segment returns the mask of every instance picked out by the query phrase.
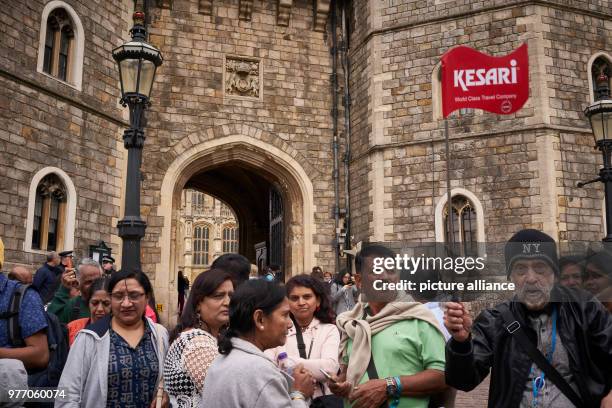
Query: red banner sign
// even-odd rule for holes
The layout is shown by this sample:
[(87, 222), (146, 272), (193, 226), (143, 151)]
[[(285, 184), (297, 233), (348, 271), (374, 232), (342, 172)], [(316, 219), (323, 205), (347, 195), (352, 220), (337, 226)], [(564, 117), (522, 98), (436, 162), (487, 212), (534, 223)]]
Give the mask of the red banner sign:
[(456, 110), (463, 108), (481, 109), (498, 114), (511, 114), (523, 107), (529, 96), (529, 73), (527, 44), (524, 44), (508, 55), (499, 57), (490, 56), (465, 46), (456, 47), (444, 54), (441, 60), (441, 77), (443, 104), (443, 114), (445, 118)]

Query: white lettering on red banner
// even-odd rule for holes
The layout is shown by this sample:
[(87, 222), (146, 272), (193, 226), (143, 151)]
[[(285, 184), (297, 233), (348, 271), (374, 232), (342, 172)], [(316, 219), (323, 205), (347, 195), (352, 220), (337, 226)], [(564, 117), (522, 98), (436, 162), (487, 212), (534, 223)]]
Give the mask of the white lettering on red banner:
[(445, 118), (456, 109), (467, 108), (482, 109), (491, 112), (502, 114), (509, 114), (515, 112), (521, 108), (529, 97), (529, 75), (527, 45), (523, 45), (509, 55), (501, 57), (492, 57), (465, 46), (456, 47), (442, 56), (442, 77), (443, 113)]

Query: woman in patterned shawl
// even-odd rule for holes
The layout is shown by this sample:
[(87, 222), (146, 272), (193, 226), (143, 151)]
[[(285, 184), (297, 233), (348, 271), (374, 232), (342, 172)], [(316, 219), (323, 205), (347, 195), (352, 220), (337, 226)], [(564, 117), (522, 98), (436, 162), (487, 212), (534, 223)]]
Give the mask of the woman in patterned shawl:
[(221, 329), (229, 322), (229, 308), (230, 298), (233, 293), (233, 287), (231, 275), (219, 269), (212, 269), (198, 275), (194, 282), (180, 319), (170, 338), (171, 343), (164, 366), (164, 375), (165, 387), (169, 395), (172, 407), (198, 407), (207, 370), (218, 354), (217, 338)]

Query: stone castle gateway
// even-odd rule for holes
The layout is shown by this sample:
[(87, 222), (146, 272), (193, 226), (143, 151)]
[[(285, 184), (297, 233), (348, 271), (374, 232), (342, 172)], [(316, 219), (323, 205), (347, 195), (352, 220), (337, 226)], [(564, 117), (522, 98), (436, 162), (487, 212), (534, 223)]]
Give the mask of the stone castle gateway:
[[(414, 1), (368, 0), (338, 1), (149, 0), (147, 6), (150, 40), (165, 55), (152, 92), (152, 106), (148, 112), (143, 165), (142, 214), (148, 225), (142, 251), (143, 269), (152, 278), (164, 321), (175, 318), (176, 273), (184, 250), (179, 243), (181, 195), (184, 188), (205, 192), (230, 205), (239, 223), (238, 251), (256, 262), (256, 245), (265, 242), (268, 260), (280, 263), (288, 275), (309, 271), (314, 264), (333, 271), (344, 261), (336, 255), (345, 227), (353, 243), (362, 240), (393, 241), (444, 241), (447, 236), (446, 173), (449, 165), (456, 241), (502, 241), (522, 226), (540, 228), (560, 241), (601, 239), (603, 188), (595, 183), (579, 190), (575, 183), (595, 177), (600, 161), (583, 110), (594, 98), (594, 76), (603, 70), (610, 76), (612, 15), (609, 2), (590, 0), (511, 1), (441, 0)], [(21, 2), (8, 0), (0, 12), (2, 34), (0, 38), (0, 236), (5, 243), (7, 268), (14, 264), (39, 265), (48, 250), (75, 249), (79, 258), (89, 255), (89, 246), (103, 239), (120, 258), (116, 225), (123, 211), (126, 157), (121, 138), (128, 114), (119, 104), (119, 84), (111, 50), (129, 38), (134, 1), (122, 0), (99, 2), (63, 0)], [(455, 45), (467, 45), (491, 55), (505, 55), (525, 42), (529, 48), (530, 99), (522, 110), (504, 117), (478, 111), (460, 111), (450, 118), (450, 163), (446, 163), (438, 72), (440, 56)]]

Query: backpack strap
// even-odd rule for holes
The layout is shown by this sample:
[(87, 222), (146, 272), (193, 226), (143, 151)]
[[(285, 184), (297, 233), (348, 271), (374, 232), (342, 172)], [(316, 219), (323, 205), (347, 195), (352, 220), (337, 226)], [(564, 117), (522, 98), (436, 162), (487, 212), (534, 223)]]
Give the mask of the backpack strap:
[(307, 359), (305, 348), (306, 350), (306, 348), (301, 330), (295, 318), (291, 313), (290, 316), (293, 322), (294, 327), (296, 331), (297, 349), (298, 347), (299, 354), (302, 359)]
[(505, 329), (510, 333), (531, 359), (546, 375), (565, 396), (577, 407), (582, 407), (586, 406), (580, 396), (576, 393), (562, 376), (547, 360), (544, 356), (527, 336), (522, 327), (510, 309), (508, 305), (504, 304), (500, 307)]
[[(370, 380), (378, 379), (379, 377), (375, 364), (373, 355), (371, 350), (370, 358), (367, 369), (368, 377), (369, 381)], [(384, 403), (380, 405), (380, 408), (388, 408), (389, 406), (388, 401), (385, 401)], [(367, 312), (364, 308), (362, 319), (365, 323), (365, 320), (367, 316)]]
[(18, 320), (21, 305), (25, 292), (30, 286), (29, 284), (19, 284), (12, 293), (7, 312), (0, 313), (0, 319), (7, 319), (8, 336), (10, 343), (13, 347), (23, 347), (25, 344), (21, 336), (21, 330), (19, 324), (19, 318)]

